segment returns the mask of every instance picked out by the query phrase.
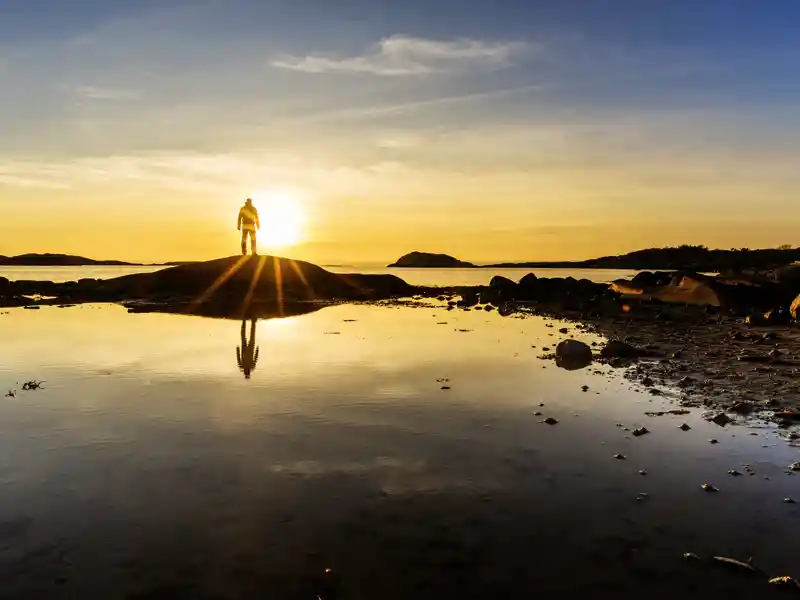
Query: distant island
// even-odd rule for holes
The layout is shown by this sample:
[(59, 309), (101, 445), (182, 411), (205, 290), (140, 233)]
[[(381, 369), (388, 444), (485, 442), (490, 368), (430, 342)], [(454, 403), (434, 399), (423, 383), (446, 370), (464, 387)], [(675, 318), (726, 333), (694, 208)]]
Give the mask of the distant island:
[(686, 270), (700, 272), (737, 272), (747, 270), (767, 270), (787, 265), (800, 260), (800, 248), (785, 246), (773, 249), (732, 249), (728, 250), (710, 249), (701, 245), (682, 245), (674, 247), (643, 249), (617, 256), (608, 256), (580, 261), (509, 262), (475, 266), (471, 263), (461, 261), (449, 255), (413, 252), (402, 257), (389, 267), (480, 268), (521, 268), (620, 269), (643, 270)]
[(140, 266), (140, 263), (134, 263), (111, 260), (96, 260), (79, 256), (60, 254), (39, 254), (29, 253), (10, 257), (0, 256), (0, 266)]
[(477, 266), (468, 262), (461, 261), (447, 254), (440, 254), (420, 252), (415, 251), (405, 255), (400, 258), (394, 263), (386, 266), (390, 268), (474, 268)]

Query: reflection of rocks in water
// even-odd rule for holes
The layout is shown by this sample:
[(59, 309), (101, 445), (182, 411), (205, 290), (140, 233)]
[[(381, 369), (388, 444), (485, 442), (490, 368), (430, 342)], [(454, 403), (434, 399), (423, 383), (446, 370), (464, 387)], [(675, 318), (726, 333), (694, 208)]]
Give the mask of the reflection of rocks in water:
[(244, 306), (239, 302), (222, 302), (218, 301), (199, 304), (184, 301), (172, 302), (156, 302), (141, 301), (124, 303), (130, 313), (160, 313), (190, 315), (213, 318), (234, 319), (266, 319), (298, 316), (318, 311), (329, 304), (324, 302), (301, 302), (285, 303), (281, 305), (274, 302), (253, 302), (248, 306)]
[(587, 360), (583, 358), (556, 357), (556, 365), (560, 368), (571, 371), (583, 369), (587, 367), (591, 364), (591, 359)]

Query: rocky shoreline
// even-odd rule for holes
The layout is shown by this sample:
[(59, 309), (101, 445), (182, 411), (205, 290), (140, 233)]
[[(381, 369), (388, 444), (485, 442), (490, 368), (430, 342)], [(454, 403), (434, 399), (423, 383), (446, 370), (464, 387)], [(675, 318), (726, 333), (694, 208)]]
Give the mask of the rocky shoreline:
[[(516, 282), (496, 276), (488, 287), (429, 291), (446, 302), (450, 310), (497, 310), (504, 315), (535, 315), (571, 322), (582, 331), (596, 333), (610, 341), (603, 349), (585, 347), (577, 352), (577, 362), (553, 352), (542, 356), (570, 369), (585, 368), (595, 361), (626, 369), (626, 376), (654, 395), (672, 395), (679, 406), (705, 408), (707, 418), (722, 426), (738, 421), (767, 424), (789, 430), (800, 423), (800, 336), (798, 291), (794, 283), (750, 280), (746, 282), (681, 273), (643, 273), (636, 280), (608, 285), (570, 279), (540, 279), (531, 274)], [(562, 328), (560, 341), (572, 339), (569, 330)], [(799, 439), (797, 433), (786, 431), (788, 441)]]

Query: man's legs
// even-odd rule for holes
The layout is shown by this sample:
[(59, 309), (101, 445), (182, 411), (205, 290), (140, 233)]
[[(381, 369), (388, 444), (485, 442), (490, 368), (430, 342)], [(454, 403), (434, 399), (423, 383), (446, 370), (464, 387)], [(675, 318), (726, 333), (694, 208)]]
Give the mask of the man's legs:
[(247, 240), (248, 230), (246, 229), (242, 229), (241, 244), (242, 255), (246, 255), (247, 253)]
[(257, 255), (256, 231), (256, 230), (254, 230), (256, 229), (250, 230), (250, 239), (251, 251), (253, 255)]

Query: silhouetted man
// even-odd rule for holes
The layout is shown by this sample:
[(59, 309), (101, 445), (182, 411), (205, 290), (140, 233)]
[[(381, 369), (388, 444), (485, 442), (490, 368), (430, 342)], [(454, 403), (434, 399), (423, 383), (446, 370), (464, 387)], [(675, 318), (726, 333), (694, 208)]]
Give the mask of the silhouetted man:
[(249, 234), (250, 239), (251, 251), (253, 255), (257, 255), (256, 238), (256, 230), (261, 228), (257, 209), (252, 205), (252, 201), (249, 197), (243, 206), (240, 210), (237, 222), (237, 229), (242, 232), (241, 246), (243, 255), (247, 255), (247, 238)]
[(246, 326), (246, 320), (243, 320), (241, 326), (241, 346), (236, 349), (238, 367), (243, 373), (246, 379), (250, 379), (252, 372), (256, 367), (259, 355), (259, 348), (256, 344), (256, 320), (252, 318), (250, 330), (250, 340), (247, 339)]

